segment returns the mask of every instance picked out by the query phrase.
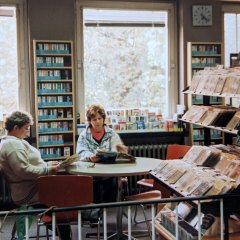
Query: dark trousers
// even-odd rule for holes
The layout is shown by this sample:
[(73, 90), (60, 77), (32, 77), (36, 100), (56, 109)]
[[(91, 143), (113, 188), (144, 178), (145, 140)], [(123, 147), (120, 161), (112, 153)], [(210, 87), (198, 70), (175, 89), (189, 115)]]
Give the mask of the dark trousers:
[(106, 179), (104, 178), (103, 178), (98, 177), (94, 178), (93, 186), (94, 192), (94, 203), (99, 203), (116, 202), (118, 189), (117, 177), (110, 177)]

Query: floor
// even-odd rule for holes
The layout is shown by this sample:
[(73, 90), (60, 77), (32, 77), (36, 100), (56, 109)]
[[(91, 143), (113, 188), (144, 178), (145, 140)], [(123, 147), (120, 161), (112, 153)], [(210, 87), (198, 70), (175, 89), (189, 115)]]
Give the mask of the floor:
[[(7, 217), (4, 223), (3, 224), (2, 230), (0, 236), (0, 240), (9, 240), (11, 239), (11, 235), (12, 227), (14, 222), (14, 218), (12, 217)], [(108, 233), (112, 232), (116, 232), (116, 209), (109, 209), (107, 212), (107, 219), (108, 217), (107, 226), (107, 231)], [(90, 239), (86, 237), (86, 233), (96, 233), (98, 228), (94, 227), (89, 227), (88, 225), (83, 227), (83, 230), (82, 239)], [(30, 236), (35, 236), (36, 234), (36, 217), (34, 217), (30, 228), (29, 235)], [(137, 225), (133, 223), (132, 226), (132, 230), (140, 230), (147, 229), (146, 224), (146, 223), (137, 224)], [(73, 235), (72, 240), (76, 240), (78, 239), (77, 226), (72, 226), (72, 233)], [(123, 218), (123, 230), (127, 230), (127, 219), (124, 215)], [(146, 236), (138, 237), (132, 233), (132, 235), (137, 237), (134, 239), (139, 239), (146, 240), (150, 239), (150, 237), (145, 235)], [(45, 228), (41, 227), (41, 235), (45, 235)], [(110, 238), (112, 239), (128, 239), (123, 237), (119, 238), (118, 237)], [(142, 219), (141, 212), (142, 211), (138, 211), (139, 215), (138, 215), (140, 219)], [(147, 214), (150, 216), (150, 209), (146, 209)], [(41, 237), (40, 240), (44, 240), (47, 238), (45, 237)], [(30, 239), (36, 239), (36, 237), (34, 237)], [(103, 228), (101, 226), (101, 232)], [(92, 239), (96, 239), (96, 237), (92, 238)]]

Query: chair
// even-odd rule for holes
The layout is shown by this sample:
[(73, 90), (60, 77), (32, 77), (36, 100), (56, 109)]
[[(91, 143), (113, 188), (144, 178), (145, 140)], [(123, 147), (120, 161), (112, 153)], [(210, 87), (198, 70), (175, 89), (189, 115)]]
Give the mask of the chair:
[[(73, 175), (52, 175), (50, 176), (42, 176), (37, 179), (39, 195), (39, 202), (45, 205), (50, 208), (53, 207), (66, 207), (84, 205), (89, 204), (93, 202), (93, 180), (91, 176)], [(60, 235), (58, 225), (71, 225), (72, 223), (76, 223), (77, 219), (78, 211), (66, 211), (64, 212), (57, 212), (56, 217), (57, 233)], [(51, 224), (52, 219), (50, 215), (45, 214), (44, 213), (38, 222), (37, 233), (37, 239), (39, 239), (40, 226), (44, 225), (46, 226)], [(98, 240), (99, 238), (99, 223), (98, 225)]]
[[(168, 145), (167, 149), (166, 160), (177, 159), (181, 159), (187, 152), (191, 147), (192, 146), (173, 144), (175, 145)], [(153, 200), (158, 199), (164, 196), (159, 190), (152, 190), (148, 191), (133, 195), (131, 195), (125, 199), (130, 201), (133, 200), (137, 201), (140, 200)], [(141, 186), (146, 187), (153, 189), (155, 184), (153, 179), (147, 179), (145, 178), (138, 181), (137, 184)], [(150, 221), (148, 220), (146, 216), (143, 206), (141, 206), (144, 216), (144, 220), (141, 220), (137, 221), (137, 207), (136, 207), (133, 220), (134, 220), (135, 224), (137, 224)], [(150, 227), (148, 224), (148, 228), (150, 229)]]
[[(183, 158), (184, 156), (188, 151), (191, 147), (191, 146), (175, 144), (170, 144), (167, 146), (166, 159), (166, 160), (179, 159)], [(140, 180), (136, 183), (142, 187), (153, 188), (154, 182), (154, 181), (155, 180), (151, 179), (144, 178)]]

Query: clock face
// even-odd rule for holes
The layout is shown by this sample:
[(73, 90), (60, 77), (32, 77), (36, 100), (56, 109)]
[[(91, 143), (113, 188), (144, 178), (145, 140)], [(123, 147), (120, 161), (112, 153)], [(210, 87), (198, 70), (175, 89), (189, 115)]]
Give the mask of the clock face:
[(192, 18), (193, 26), (211, 26), (212, 24), (212, 5), (193, 5), (192, 8)]

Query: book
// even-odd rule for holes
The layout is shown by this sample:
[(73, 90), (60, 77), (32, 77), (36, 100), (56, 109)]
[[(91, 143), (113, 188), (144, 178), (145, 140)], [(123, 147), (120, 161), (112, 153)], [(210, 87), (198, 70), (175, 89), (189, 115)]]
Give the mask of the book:
[(201, 79), (201, 75), (197, 74), (194, 74), (192, 79), (191, 84), (189, 88), (189, 91), (194, 93), (196, 90), (200, 80)]
[(67, 167), (73, 163), (79, 160), (80, 160), (79, 154), (76, 154), (72, 155), (66, 158), (64, 161), (60, 162), (60, 168), (62, 169)]
[(214, 121), (223, 110), (222, 109), (211, 107), (213, 108), (209, 107), (208, 111), (204, 113), (206, 114), (203, 115), (203, 118), (200, 119), (201, 124), (204, 125), (209, 126), (207, 125), (212, 125), (212, 124)]
[(208, 181), (205, 181), (203, 180), (192, 193), (191, 195), (196, 196), (201, 196), (205, 194), (213, 185), (213, 182), (206, 180)]
[(235, 160), (239, 158), (236, 155), (228, 153), (222, 153), (220, 157), (220, 159), (218, 163), (216, 164), (215, 169), (219, 171), (223, 174), (223, 173), (228, 167), (234, 159)]
[(240, 121), (240, 111), (237, 111), (228, 123), (227, 122), (226, 129), (232, 130), (236, 128)]
[(200, 78), (199, 83), (195, 92), (201, 94), (203, 90), (205, 85), (206, 85), (209, 78), (209, 75), (201, 75), (201, 80)]
[(217, 79), (218, 81), (219, 76), (215, 75), (210, 75), (208, 79), (208, 80), (204, 86), (202, 91), (201, 94), (210, 95), (212, 95), (213, 94), (217, 84)]
[(236, 94), (239, 86), (239, 78), (236, 78), (236, 76), (232, 75), (228, 76), (227, 75), (226, 80), (224, 86), (222, 90), (222, 94), (223, 96), (227, 96), (231, 94)]
[(218, 78), (214, 92), (214, 94), (220, 95), (222, 92), (222, 90), (226, 80), (226, 77), (222, 76), (219, 76)]
[(196, 105), (192, 105), (188, 110), (182, 117), (183, 120), (192, 121), (199, 112), (199, 110), (201, 107)]

